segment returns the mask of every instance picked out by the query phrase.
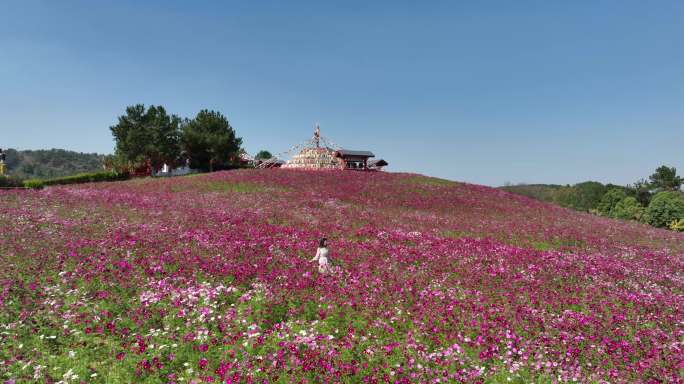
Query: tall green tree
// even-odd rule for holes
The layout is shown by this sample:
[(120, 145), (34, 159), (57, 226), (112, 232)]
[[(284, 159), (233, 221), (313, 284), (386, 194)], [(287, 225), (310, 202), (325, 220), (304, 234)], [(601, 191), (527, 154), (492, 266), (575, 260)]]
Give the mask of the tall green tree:
[(182, 125), (181, 143), (192, 168), (201, 169), (210, 171), (227, 168), (235, 164), (241, 151), (242, 139), (238, 137), (225, 116), (216, 111), (202, 110), (192, 119), (185, 121)]
[(274, 156), (267, 150), (261, 150), (255, 155), (255, 159), (258, 160), (267, 160), (272, 158)]
[(131, 165), (135, 167), (147, 164), (151, 166), (152, 170), (159, 170), (163, 164), (175, 165), (180, 157), (180, 127), (181, 119), (175, 115), (169, 115), (163, 107), (151, 105), (146, 109), (143, 104), (126, 107), (126, 113), (118, 118), (118, 123), (110, 128), (116, 143), (116, 155)]
[(676, 172), (676, 168), (663, 165), (659, 167), (654, 172), (649, 178), (650, 179), (652, 188), (658, 191), (674, 191), (679, 190), (682, 184), (683, 180), (680, 176), (677, 176)]

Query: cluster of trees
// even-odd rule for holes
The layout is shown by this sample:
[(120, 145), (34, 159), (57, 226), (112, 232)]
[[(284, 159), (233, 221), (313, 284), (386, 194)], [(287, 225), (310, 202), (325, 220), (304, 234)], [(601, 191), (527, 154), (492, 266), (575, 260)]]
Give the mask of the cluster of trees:
[(684, 194), (680, 189), (684, 180), (678, 176), (674, 167), (661, 166), (649, 177), (649, 181), (641, 180), (625, 190), (617, 188), (612, 188), (603, 195), (595, 210), (596, 213), (615, 218), (641, 221), (657, 227), (668, 227), (675, 230), (684, 231)]
[(207, 171), (232, 168), (239, 164), (239, 157), (242, 152), (242, 139), (238, 137), (226, 117), (217, 111), (201, 110), (194, 118), (190, 119), (168, 114), (164, 107), (151, 105), (147, 108), (142, 104), (126, 107), (126, 113), (118, 118), (118, 123), (110, 128), (116, 143), (115, 154), (109, 161), (114, 168), (122, 170), (134, 170), (143, 168), (149, 171), (157, 171), (165, 164), (172, 167), (187, 164), (192, 168)]
[(83, 153), (61, 149), (37, 150), (18, 150), (10, 148), (3, 151), (6, 155), (5, 160), (7, 174), (17, 179), (47, 179), (67, 176), (79, 173), (102, 171), (104, 156), (96, 153)]
[(274, 156), (267, 150), (260, 150), (255, 156), (255, 160), (267, 160), (272, 158)]
[(622, 186), (591, 181), (566, 186), (556, 185), (526, 185), (506, 186), (502, 189), (578, 210), (592, 212), (600, 215), (627, 220), (636, 220), (647, 223), (656, 227), (668, 228), (684, 231), (684, 194), (681, 190), (684, 179), (678, 175), (674, 167), (662, 166), (657, 168), (647, 181), (643, 179), (629, 186)]

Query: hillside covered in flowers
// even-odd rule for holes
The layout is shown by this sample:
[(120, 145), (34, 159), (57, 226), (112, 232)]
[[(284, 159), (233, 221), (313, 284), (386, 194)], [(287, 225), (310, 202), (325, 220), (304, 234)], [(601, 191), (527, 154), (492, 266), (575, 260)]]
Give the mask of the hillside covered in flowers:
[[(684, 364), (684, 234), (576, 212), (491, 188), (408, 174), (352, 172), (309, 172), (280, 169), (231, 171), (185, 177), (51, 187), (40, 191), (0, 191), (0, 381), (7, 383), (39, 382), (256, 383), (428, 383), (683, 382)], [(322, 236), (328, 237), (335, 270), (326, 276), (310, 261)]]

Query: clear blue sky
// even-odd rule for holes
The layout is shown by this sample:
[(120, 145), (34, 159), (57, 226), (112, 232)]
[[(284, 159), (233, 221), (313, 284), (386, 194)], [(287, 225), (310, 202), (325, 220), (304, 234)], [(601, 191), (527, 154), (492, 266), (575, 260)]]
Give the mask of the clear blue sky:
[(131, 103), (161, 104), (171, 112), (188, 118), (202, 108), (217, 109), (227, 116), (251, 153), (264, 148), (278, 153), (309, 137), (316, 120), (321, 124), (323, 135), (350, 149), (370, 149), (390, 162), (390, 170), (413, 172), (489, 185), (517, 182), (572, 183), (589, 179), (624, 184), (649, 175), (658, 164), (669, 164), (684, 172), (684, 1), (507, 1), (345, 2), (247, 1), (241, 2), (169, 1), (5, 1), (0, 2), (0, 146), (33, 149), (56, 147), (88, 152), (111, 153), (114, 145), (108, 128)]

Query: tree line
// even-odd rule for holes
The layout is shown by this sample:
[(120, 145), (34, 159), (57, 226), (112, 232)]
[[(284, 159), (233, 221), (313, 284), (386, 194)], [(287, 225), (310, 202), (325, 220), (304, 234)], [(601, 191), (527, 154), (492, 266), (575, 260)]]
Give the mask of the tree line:
[(198, 112), (194, 118), (182, 118), (174, 114), (169, 114), (163, 106), (150, 105), (147, 109), (143, 104), (137, 104), (126, 108), (125, 114), (118, 117), (118, 123), (110, 127), (115, 143), (115, 154), (107, 159), (108, 165), (118, 170), (137, 172), (141, 170), (150, 173), (160, 170), (165, 164), (171, 167), (187, 165), (194, 169), (205, 171), (234, 168), (240, 165), (240, 156), (244, 151), (242, 147), (242, 138), (238, 136), (226, 117), (219, 112), (205, 109)]
[(567, 186), (542, 184), (532, 185), (508, 185), (501, 188), (507, 191), (532, 197), (543, 201), (552, 202), (565, 207), (609, 217), (627, 220), (634, 220), (642, 222), (658, 227), (684, 231), (684, 194), (681, 190), (684, 179), (677, 175), (676, 168), (663, 165), (657, 168), (648, 180), (642, 179), (628, 186), (622, 186), (589, 181)]
[(6, 171), (9, 176), (19, 179), (42, 179), (60, 177), (71, 175), (78, 173), (102, 171), (103, 167), (103, 163), (104, 155), (93, 153), (83, 153), (61, 149), (35, 150), (19, 150), (11, 148), (4, 150), (5, 156)]

